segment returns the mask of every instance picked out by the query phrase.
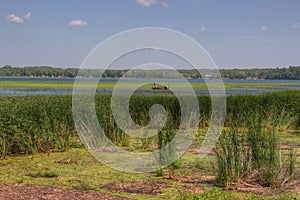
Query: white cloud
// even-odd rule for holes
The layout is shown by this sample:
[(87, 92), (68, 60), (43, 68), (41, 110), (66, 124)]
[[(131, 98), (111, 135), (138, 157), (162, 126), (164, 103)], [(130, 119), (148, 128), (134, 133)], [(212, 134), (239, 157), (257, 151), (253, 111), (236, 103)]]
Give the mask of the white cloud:
[(23, 23), (25, 21), (23, 19), (19, 17), (14, 14), (10, 14), (7, 16), (7, 20), (11, 22), (19, 23)]
[(293, 27), (296, 28), (300, 28), (300, 22), (298, 22), (294, 24)]
[(262, 26), (259, 28), (263, 31), (267, 31), (267, 27), (266, 26)]
[(73, 26), (85, 26), (89, 24), (85, 21), (81, 20), (73, 20), (71, 21), (70, 21), (68, 25)]
[(201, 29), (202, 32), (205, 32), (206, 30), (207, 29), (203, 26)]
[(159, 5), (163, 7), (167, 7), (170, 5), (166, 2), (161, 2), (157, 0), (136, 0), (136, 2), (140, 5), (147, 7), (149, 7), (153, 5)]
[(31, 19), (31, 12), (28, 12), (25, 16), (24, 14), (24, 19), (29, 20)]
[(144, 6), (148, 7), (152, 5), (158, 4), (158, 1), (156, 0), (137, 0), (136, 2), (141, 5)]
[(170, 5), (166, 2), (160, 2), (160, 5), (163, 7), (168, 7)]

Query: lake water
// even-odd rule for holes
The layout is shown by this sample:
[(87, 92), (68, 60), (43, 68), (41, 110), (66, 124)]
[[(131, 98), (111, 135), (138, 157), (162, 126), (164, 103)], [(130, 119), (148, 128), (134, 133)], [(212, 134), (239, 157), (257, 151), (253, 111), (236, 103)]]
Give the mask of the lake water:
[[(0, 77), (0, 81), (20, 81), (35, 82), (33, 81), (42, 82), (74, 82), (76, 78), (45, 78), (39, 77), (41, 78), (21, 77)], [(250, 80), (230, 79), (224, 79), (223, 82), (228, 83), (299, 83), (299, 87), (300, 85), (300, 80)], [(123, 79), (123, 81), (128, 82), (150, 82), (154, 80), (155, 79), (138, 79), (126, 78), (128, 79)], [(116, 78), (102, 78), (101, 77), (100, 82), (116, 82), (120, 79)], [(205, 81), (202, 79), (190, 79), (189, 82), (202, 82), (202, 83), (206, 81), (210, 82), (214, 82), (216, 80), (212, 79), (206, 79)], [(163, 79), (164, 81), (169, 82), (182, 82), (186, 80), (182, 79)], [(81, 80), (92, 81), (96, 81), (99, 79), (93, 78), (88, 78), (86, 79), (79, 79)]]
[[(300, 80), (231, 80), (225, 79), (224, 82), (227, 83), (275, 83), (279, 84), (296, 83), (296, 85), (280, 86), (279, 87), (270, 89), (266, 88), (237, 88), (225, 90), (227, 95), (246, 94), (257, 94), (275, 91), (282, 90), (300, 90)], [(0, 87), (0, 96), (25, 96), (48, 95), (72, 95), (72, 88), (6, 88)], [(75, 78), (26, 78), (4, 77), (0, 77), (0, 86), (2, 81), (11, 81), (34, 82), (74, 82)], [(126, 79), (122, 81), (129, 82), (153, 82), (153, 79)], [(200, 94), (207, 95), (208, 91), (204, 89), (195, 89), (195, 94)], [(103, 93), (110, 93), (114, 90), (112, 88), (104, 89), (100, 88), (96, 90)], [(110, 78), (102, 79), (101, 78), (100, 82), (115, 82), (119, 79)], [(163, 82), (182, 82), (185, 80), (177, 79), (164, 79)], [(191, 79), (190, 82), (202, 82), (203, 84), (204, 80), (198, 79)], [(148, 93), (152, 91), (151, 89), (138, 89), (142, 92)], [(86, 81), (96, 81), (99, 79), (80, 79)], [(212, 82), (215, 80), (209, 79), (204, 81)], [(156, 91), (159, 92), (165, 92), (163, 91)], [(159, 80), (156, 81), (159, 82)]]

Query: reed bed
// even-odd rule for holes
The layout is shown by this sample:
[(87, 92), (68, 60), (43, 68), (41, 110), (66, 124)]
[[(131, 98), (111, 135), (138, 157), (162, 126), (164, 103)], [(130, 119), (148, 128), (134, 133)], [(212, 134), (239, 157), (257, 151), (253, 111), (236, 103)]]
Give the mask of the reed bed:
[[(228, 129), (224, 129), (217, 146), (215, 150), (217, 157), (218, 172), (217, 175), (217, 185), (225, 187), (239, 187), (243, 186), (260, 187), (280, 188), (293, 179), (295, 174), (296, 151), (291, 148), (286, 152), (279, 150), (280, 142), (274, 131), (283, 124), (270, 121), (274, 120), (273, 116), (264, 119), (262, 114), (254, 112), (249, 113), (242, 123), (239, 121), (231, 121)], [(284, 156), (285, 153), (289, 156)], [(270, 126), (271, 123), (274, 126)]]
[[(72, 96), (32, 96), (30, 97), (0, 97), (0, 155), (3, 157), (10, 154), (30, 153), (39, 152), (47, 152), (51, 150), (65, 151), (69, 148), (71, 139), (76, 135), (72, 113)], [(232, 122), (235, 121), (241, 126), (246, 126), (249, 113), (257, 113), (261, 119), (265, 119), (263, 125), (265, 129), (272, 127), (282, 130), (295, 129), (300, 127), (300, 91), (290, 91), (288, 92), (281, 92), (258, 95), (243, 95), (229, 96), (227, 99), (227, 115), (225, 123), (225, 127), (232, 127)], [(168, 117), (165, 125), (161, 131), (156, 136), (138, 141), (141, 148), (147, 148), (151, 144), (156, 144), (159, 148), (165, 146), (175, 135), (180, 123), (181, 115), (179, 102), (173, 94), (162, 94), (156, 95), (144, 95), (136, 94), (131, 97), (130, 102), (130, 113), (134, 122), (143, 126), (148, 124), (150, 119), (148, 111), (152, 105), (157, 104), (163, 105), (166, 111)], [(104, 130), (106, 135), (110, 139), (117, 145), (130, 147), (130, 142), (133, 139), (123, 132), (117, 125), (113, 117), (110, 103), (111, 95), (98, 95), (95, 96), (96, 102), (96, 110), (100, 126)], [(205, 128), (209, 126), (211, 104), (209, 96), (198, 96), (200, 115), (199, 128)]]
[(0, 155), (4, 157), (8, 154), (30, 153), (39, 152), (46, 152), (52, 149), (64, 151), (69, 148), (69, 137), (76, 134), (74, 129), (71, 106), (71, 97), (55, 97), (46, 96), (42, 97), (6, 97), (0, 98)]

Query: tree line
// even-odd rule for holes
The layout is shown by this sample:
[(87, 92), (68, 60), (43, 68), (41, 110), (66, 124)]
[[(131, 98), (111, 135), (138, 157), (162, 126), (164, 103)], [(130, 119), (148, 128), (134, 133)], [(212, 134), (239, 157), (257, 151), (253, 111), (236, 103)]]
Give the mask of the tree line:
[[(136, 78), (149, 78), (153, 77), (158, 78), (182, 78), (182, 77), (194, 79), (203, 78), (215, 78), (216, 74), (216, 71), (208, 70), (201, 70), (202, 76), (198, 71), (194, 69), (184, 70), (169, 70), (165, 69), (155, 70), (143, 70), (139, 69), (131, 70), (109, 70), (101, 71), (94, 69), (84, 69), (86, 70), (81, 70), (79, 75), (83, 77), (97, 77), (101, 76), (107, 78), (117, 78), (121, 77)], [(223, 69), (219, 70), (222, 78), (233, 79), (289, 79), (300, 80), (300, 66), (292, 66), (285, 68), (273, 68), (257, 69), (259, 68), (251, 69)], [(77, 68), (56, 68), (47, 66), (25, 67), (14, 67), (7, 65), (0, 68), (0, 76), (13, 77), (66, 77), (73, 78), (77, 76), (79, 69)]]
[(248, 78), (257, 79), (295, 79), (299, 80), (300, 78), (300, 66), (291, 66), (287, 68), (278, 68), (258, 69), (235, 69), (221, 70), (222, 77), (226, 78), (235, 79), (244, 79)]

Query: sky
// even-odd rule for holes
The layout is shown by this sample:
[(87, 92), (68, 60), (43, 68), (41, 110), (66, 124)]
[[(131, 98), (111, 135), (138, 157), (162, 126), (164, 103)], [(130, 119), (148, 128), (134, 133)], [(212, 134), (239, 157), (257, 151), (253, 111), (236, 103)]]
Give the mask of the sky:
[[(95, 46), (109, 37), (120, 32), (134, 28), (149, 27), (160, 27), (173, 29), (189, 36), (195, 40), (205, 48), (219, 68), (259, 68), (300, 66), (300, 0), (294, 0), (189, 0), (63, 0), (0, 0), (0, 66), (9, 65), (20, 67), (29, 66), (79, 67), (84, 59)], [(124, 59), (122, 65), (127, 66), (131, 63)]]

